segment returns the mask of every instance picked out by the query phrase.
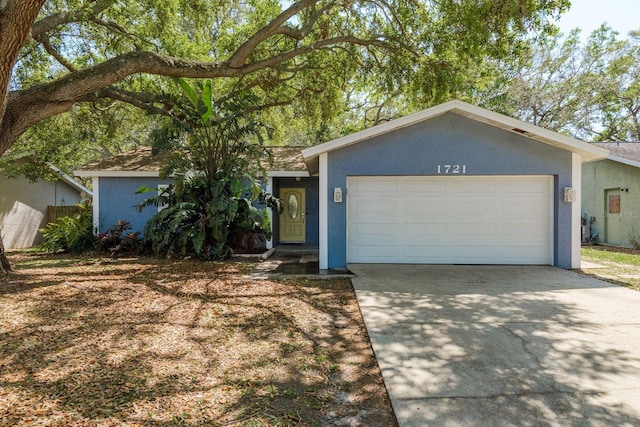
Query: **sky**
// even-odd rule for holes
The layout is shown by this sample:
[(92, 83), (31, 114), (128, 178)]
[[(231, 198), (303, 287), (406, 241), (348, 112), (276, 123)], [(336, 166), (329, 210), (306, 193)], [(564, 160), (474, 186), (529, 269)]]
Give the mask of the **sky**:
[(582, 29), (581, 37), (584, 39), (594, 30), (606, 21), (610, 27), (617, 31), (620, 38), (627, 38), (628, 32), (632, 30), (640, 30), (640, 0), (571, 0), (572, 4), (570, 10), (563, 15), (558, 24), (562, 32), (566, 34), (572, 29), (578, 27)]

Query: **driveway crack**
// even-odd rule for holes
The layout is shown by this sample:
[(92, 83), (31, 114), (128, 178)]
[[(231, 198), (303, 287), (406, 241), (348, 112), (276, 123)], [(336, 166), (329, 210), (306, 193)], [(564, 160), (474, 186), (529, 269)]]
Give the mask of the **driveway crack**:
[[(514, 337), (520, 341), (521, 346), (525, 353), (529, 355), (535, 362), (540, 372), (547, 372), (543, 365), (541, 361), (537, 355), (529, 349), (527, 341), (525, 338), (517, 333), (506, 324), (503, 324), (500, 326)], [(557, 383), (556, 379), (552, 377), (551, 389), (555, 392), (561, 392), (557, 387)]]

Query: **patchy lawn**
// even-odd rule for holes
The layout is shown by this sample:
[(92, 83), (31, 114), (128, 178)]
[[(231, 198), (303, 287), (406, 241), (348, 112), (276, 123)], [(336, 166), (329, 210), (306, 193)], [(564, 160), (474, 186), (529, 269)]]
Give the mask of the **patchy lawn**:
[[(590, 276), (606, 281), (631, 288), (636, 290), (640, 290), (640, 254), (627, 249), (599, 246), (581, 248), (581, 254), (583, 265), (581, 271)], [(584, 261), (591, 264), (585, 265)]]
[(17, 252), (9, 256), (17, 272), (0, 279), (0, 425), (157, 426), (181, 425), (232, 426), (396, 426), (395, 421), (349, 279), (319, 280), (254, 281), (244, 277), (253, 265), (245, 263), (210, 263), (190, 261), (163, 261), (142, 258), (114, 259), (95, 257), (50, 256)]

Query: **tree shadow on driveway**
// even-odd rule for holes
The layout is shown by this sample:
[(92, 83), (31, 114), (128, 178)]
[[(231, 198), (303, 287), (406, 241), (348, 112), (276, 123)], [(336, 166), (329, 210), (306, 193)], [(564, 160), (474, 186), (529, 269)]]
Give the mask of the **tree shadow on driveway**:
[(640, 381), (640, 294), (564, 270), (548, 267), (478, 266), (382, 266), (354, 265), (349, 268), (358, 275), (353, 282), (373, 346), (400, 425), (515, 425), (526, 426), (585, 425), (640, 425)]

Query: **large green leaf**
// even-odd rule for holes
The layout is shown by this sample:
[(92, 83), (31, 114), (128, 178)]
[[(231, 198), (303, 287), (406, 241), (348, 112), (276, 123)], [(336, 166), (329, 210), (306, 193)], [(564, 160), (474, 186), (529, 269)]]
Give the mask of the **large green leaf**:
[(200, 230), (194, 230), (194, 233), (192, 239), (194, 249), (197, 255), (200, 255), (206, 236), (205, 232)]
[(233, 177), (230, 182), (229, 186), (231, 195), (235, 197), (239, 197), (241, 194), (243, 190), (243, 180), (244, 176), (242, 175), (240, 176)]
[(210, 121), (213, 114), (213, 109), (212, 88), (212, 84), (211, 80), (207, 80), (205, 83), (202, 96), (202, 100), (204, 104), (205, 108), (204, 114), (202, 116), (202, 120), (204, 126), (208, 125)]
[(174, 78), (175, 83), (176, 82), (183, 92), (188, 98), (194, 107), (198, 108), (198, 97), (195, 90), (182, 78)]

